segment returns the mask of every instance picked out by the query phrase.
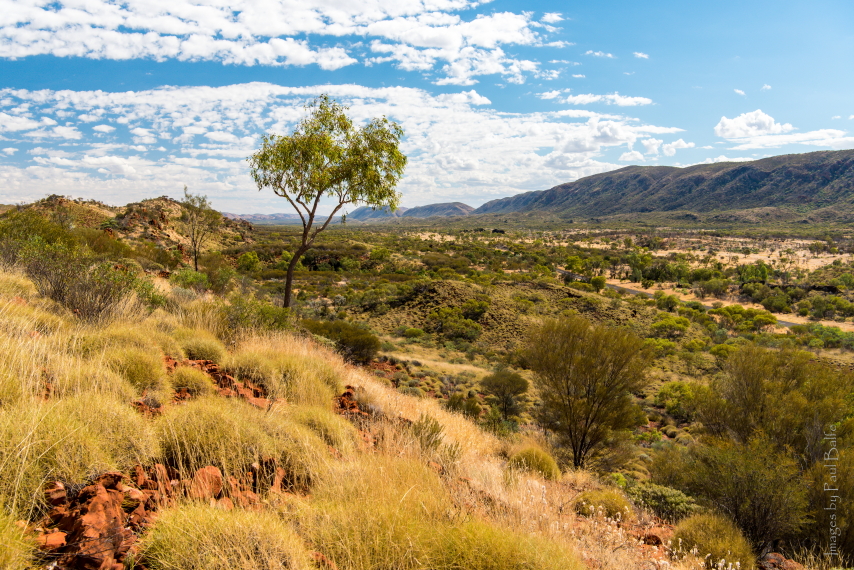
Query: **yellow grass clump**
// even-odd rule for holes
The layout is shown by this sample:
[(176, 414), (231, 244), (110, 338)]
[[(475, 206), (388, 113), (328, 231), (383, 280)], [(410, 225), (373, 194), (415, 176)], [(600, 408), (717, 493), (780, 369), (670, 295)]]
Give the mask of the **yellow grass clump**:
[[(674, 549), (683, 552), (692, 552), (704, 559), (707, 568), (725, 567), (729, 564), (744, 570), (750, 570), (754, 567), (755, 557), (747, 540), (735, 524), (727, 518), (721, 515), (712, 513), (694, 515), (683, 520), (675, 527), (673, 541)], [(726, 561), (719, 566), (721, 560)]]
[(178, 366), (172, 375), (171, 383), (176, 390), (183, 389), (187, 389), (193, 396), (210, 395), (215, 392), (215, 387), (211, 378), (204, 372), (198, 369), (185, 366)]
[(128, 381), (140, 395), (144, 393), (159, 400), (168, 401), (170, 390), (170, 386), (162, 356), (158, 353), (140, 348), (119, 347), (108, 350), (103, 357), (108, 366)]
[(211, 333), (203, 329), (194, 329), (178, 328), (171, 335), (176, 339), (187, 358), (194, 360), (209, 360), (214, 362), (221, 363), (226, 355), (226, 350), (224, 345)]
[(159, 514), (157, 522), (143, 543), (142, 557), (147, 567), (153, 570), (304, 570), (314, 568), (307, 550), (301, 539), (287, 523), (273, 513), (237, 510), (227, 511), (208, 506), (192, 505), (182, 505)]
[(240, 343), (235, 351), (226, 361), (225, 365), (228, 370), (239, 378), (250, 380), (263, 386), (271, 397), (283, 397), (296, 404), (322, 406), (328, 406), (332, 400), (343, 388), (342, 378), (346, 375), (346, 369), (339, 357), (304, 340), (287, 334), (281, 333), (252, 337)]
[(0, 508), (0, 568), (7, 570), (28, 570), (32, 567), (31, 563), (35, 548), (33, 543), (14, 522), (13, 518), (7, 515)]
[(560, 476), (560, 470), (554, 459), (547, 452), (537, 447), (531, 446), (517, 452), (511, 456), (508, 462), (509, 466), (516, 469), (538, 473), (544, 478), (550, 480), (557, 480)]

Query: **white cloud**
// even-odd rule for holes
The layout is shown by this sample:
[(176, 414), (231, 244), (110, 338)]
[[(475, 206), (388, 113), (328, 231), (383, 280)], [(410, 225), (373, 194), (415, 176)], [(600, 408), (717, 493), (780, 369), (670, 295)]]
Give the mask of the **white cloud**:
[(98, 125), (92, 128), (94, 129), (92, 130), (102, 133), (109, 133), (115, 131), (115, 127), (108, 125), (101, 124), (103, 125)]
[(734, 89), (734, 92), (739, 95), (744, 96), (745, 96), (745, 92), (743, 90), (739, 89)]
[(826, 147), (835, 149), (848, 148), (854, 146), (854, 137), (848, 137), (845, 131), (834, 129), (823, 129), (801, 133), (792, 133), (796, 129), (790, 124), (779, 124), (772, 117), (758, 109), (755, 111), (743, 114), (731, 119), (724, 116), (714, 128), (714, 132), (718, 136), (736, 144), (732, 149), (739, 150), (775, 148), (790, 144), (800, 144)]
[(756, 158), (748, 157), (728, 157), (721, 155), (715, 158), (708, 158), (704, 160), (698, 164), (709, 164), (725, 162), (743, 162), (752, 161)]
[(553, 41), (543, 44), (543, 45), (547, 47), (553, 47), (560, 48), (569, 47), (575, 45), (575, 42), (559, 41)]
[(645, 154), (656, 155), (659, 153), (660, 146), (662, 145), (663, 141), (659, 139), (651, 138), (647, 138), (639, 141), (644, 148)]
[(573, 74), (572, 77), (575, 78), (584, 78), (587, 77), (583, 74)]
[(588, 94), (570, 95), (563, 99), (563, 102), (576, 105), (583, 105), (600, 102), (621, 106), (638, 106), (649, 105), (653, 103), (651, 99), (644, 97), (640, 97), (624, 96), (617, 93), (603, 95), (593, 94)]
[(687, 143), (681, 138), (673, 142), (662, 145), (662, 153), (666, 156), (673, 156), (676, 154), (676, 150), (680, 149), (695, 148), (695, 143), (691, 142)]
[(633, 55), (637, 58), (645, 59), (649, 59), (649, 55), (645, 53), (641, 52), (633, 52)]
[[(211, 197), (215, 206), (226, 211), (280, 211), (284, 206), (276, 197), (255, 190), (244, 159), (253, 152), (262, 133), (288, 133), (304, 115), (303, 103), (324, 92), (350, 106), (350, 115), (359, 123), (382, 114), (400, 122), (404, 129), (403, 150), (410, 159), (401, 187), (406, 205), (461, 200), (475, 203), (528, 190), (540, 189), (618, 167), (601, 157), (605, 151), (630, 145), (655, 134), (678, 132), (674, 127), (645, 124), (636, 118), (598, 113), (585, 109), (561, 109), (550, 112), (500, 113), (492, 109), (488, 100), (473, 89), (441, 95), (406, 87), (370, 88), (357, 85), (322, 85), (307, 87), (285, 87), (261, 82), (218, 87), (167, 87), (138, 92), (68, 91), (35, 91), (0, 89), (0, 112), (12, 117), (11, 109), (30, 104), (31, 122), (24, 130), (3, 132), (10, 148), (33, 138), (47, 141), (16, 162), (0, 164), (0, 186), (7, 201), (30, 200), (43, 196), (45, 187), (56, 193), (94, 198), (117, 204), (163, 194), (179, 196), (184, 184)], [(76, 130), (74, 124), (60, 126), (43, 123), (38, 117), (64, 109), (78, 114), (95, 114), (114, 125), (120, 117), (127, 118), (128, 131), (115, 133), (116, 141), (105, 143), (100, 131)], [(50, 139), (53, 127), (77, 138)], [(137, 140), (151, 137), (162, 150), (152, 151), (153, 145)]]
[[(542, 45), (565, 48), (571, 42), (547, 40), (546, 35), (558, 30), (550, 25), (563, 19), (559, 13), (548, 13), (537, 23), (530, 12), (478, 14), (465, 20), (459, 13), (478, 6), (484, 0), (425, 0), (405, 3), (394, 0), (356, 0), (348, 2), (333, 0), (279, 0), (222, 2), (217, 0), (175, 0), (152, 3), (146, 0), (67, 0), (53, 3), (35, 2), (27, 4), (3, 0), (0, 19), (0, 57), (13, 59), (36, 55), (122, 60), (144, 58), (156, 60), (213, 61), (239, 65), (302, 66), (315, 65), (324, 70), (334, 70), (357, 63), (361, 53), (357, 47), (362, 38), (392, 46), (384, 60), (393, 62), (401, 68), (453, 72), (442, 84), (472, 84), (474, 75), (498, 73), (517, 83), (524, 72), (537, 68), (504, 54), (501, 45)], [(375, 58), (369, 57), (364, 63), (383, 63)]]
[(776, 123), (774, 119), (759, 109), (755, 111), (744, 113), (732, 119), (723, 116), (714, 128), (714, 132), (717, 136), (729, 139), (749, 137), (789, 132), (795, 128), (790, 124), (782, 124)]
[(838, 120), (842, 118), (840, 115), (836, 115), (830, 118), (833, 120)]
[(561, 90), (553, 90), (542, 93), (538, 94), (539, 99), (549, 100), (554, 99), (560, 96), (562, 92)]
[(767, 84), (763, 84), (763, 85), (760, 90), (762, 91), (771, 90), (772, 88), (771, 86)]
[(585, 55), (589, 55), (597, 57), (610, 58), (616, 58), (613, 54), (600, 51), (597, 51), (589, 50), (585, 52)]
[(2, 152), (10, 156), (14, 154), (20, 149), (12, 147), (7, 147), (2, 149)]
[(640, 152), (636, 151), (630, 151), (624, 153), (620, 156), (618, 160), (626, 162), (632, 162), (645, 161), (644, 156)]

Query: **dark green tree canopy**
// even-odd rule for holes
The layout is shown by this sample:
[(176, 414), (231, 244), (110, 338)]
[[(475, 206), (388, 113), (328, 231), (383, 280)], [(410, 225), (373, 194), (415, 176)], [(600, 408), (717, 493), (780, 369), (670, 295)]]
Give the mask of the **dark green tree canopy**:
[[(299, 124), (292, 134), (284, 136), (269, 134), (263, 138), (261, 148), (248, 158), (252, 176), (259, 189), (269, 188), (277, 195), (286, 199), (302, 219), (303, 231), (301, 243), (291, 260), (286, 281), (284, 306), (290, 306), (293, 271), (300, 258), (311, 246), (318, 234), (325, 229), (342, 208), (350, 204), (363, 204), (376, 208), (387, 206), (394, 210), (399, 206), (400, 194), (394, 190), (404, 171), (407, 160), (399, 148), (403, 132), (400, 125), (383, 117), (373, 119), (364, 126), (356, 126), (346, 112), (346, 108), (324, 94), (307, 106), (309, 113)], [(334, 206), (329, 214), (320, 215), (318, 210), (324, 197), (331, 199)]]

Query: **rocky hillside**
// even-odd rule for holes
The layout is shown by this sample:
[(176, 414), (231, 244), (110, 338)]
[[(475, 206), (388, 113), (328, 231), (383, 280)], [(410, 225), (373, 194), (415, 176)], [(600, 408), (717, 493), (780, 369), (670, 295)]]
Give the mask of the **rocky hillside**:
[(368, 206), (362, 206), (347, 214), (347, 221), (353, 221), (351, 220), (359, 221), (376, 220), (390, 218), (397, 218), (402, 216), (409, 208), (401, 207), (392, 212), (388, 207), (377, 208), (375, 209)]
[(223, 212), (223, 217), (234, 220), (243, 220), (258, 225), (274, 225), (300, 223), (301, 219), (297, 214), (293, 213), (254, 214), (235, 214), (227, 212)]
[(575, 215), (600, 216), (641, 212), (693, 211), (704, 212), (774, 208), (781, 217), (790, 214), (806, 214), (823, 219), (854, 219), (854, 149), (778, 156), (750, 162), (706, 164), (682, 168), (662, 166), (633, 166), (587, 177), (543, 191), (531, 192), (489, 202), (474, 210), (472, 214), (504, 214), (512, 212), (545, 212), (567, 216)]
[(411, 208), (404, 213), (403, 217), (425, 218), (433, 216), (447, 217), (448, 216), (468, 216), (475, 208), (460, 202), (453, 202), (451, 203), (445, 203), (433, 204)]

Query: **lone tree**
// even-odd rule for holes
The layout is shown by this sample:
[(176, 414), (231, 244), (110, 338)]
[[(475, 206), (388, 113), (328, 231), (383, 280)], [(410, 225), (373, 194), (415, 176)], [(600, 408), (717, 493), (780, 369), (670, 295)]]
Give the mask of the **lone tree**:
[[(271, 188), (276, 195), (286, 198), (301, 218), (303, 228), (300, 244), (288, 264), (283, 305), (288, 308), (291, 304), (293, 271), (303, 255), (312, 245), (317, 235), (327, 227), (339, 211), (347, 204), (365, 204), (374, 208), (387, 206), (394, 211), (398, 206), (401, 195), (394, 190), (403, 173), (407, 160), (398, 148), (403, 132), (398, 124), (384, 117), (375, 118), (363, 127), (355, 126), (346, 113), (346, 108), (323, 94), (307, 106), (309, 113), (289, 136), (269, 134), (263, 138), (261, 148), (248, 159), (253, 177), (259, 189)], [(323, 197), (333, 198), (334, 206), (329, 214), (318, 219), (318, 208)]]
[(500, 368), (492, 374), (485, 377), (480, 383), (482, 388), (487, 392), (494, 397), (505, 421), (512, 415), (517, 414), (520, 410), (518, 397), (527, 392), (529, 385), (528, 381), (519, 374), (506, 368)]
[(222, 215), (211, 207), (206, 196), (191, 194), (184, 185), (184, 199), (179, 201), (183, 209), (181, 220), (187, 231), (194, 263), (194, 269), (198, 272), (198, 259), (205, 244), (208, 240), (219, 228), (222, 220)]
[(571, 316), (558, 320), (548, 320), (530, 336), (526, 350), (527, 359), (533, 371), (542, 402), (538, 412), (540, 422), (556, 434), (571, 451), (574, 467), (580, 468), (617, 432), (635, 427), (639, 419), (639, 409), (631, 394), (644, 388), (648, 382), (644, 374), (649, 361), (641, 339), (627, 330), (592, 324), (581, 316)]

